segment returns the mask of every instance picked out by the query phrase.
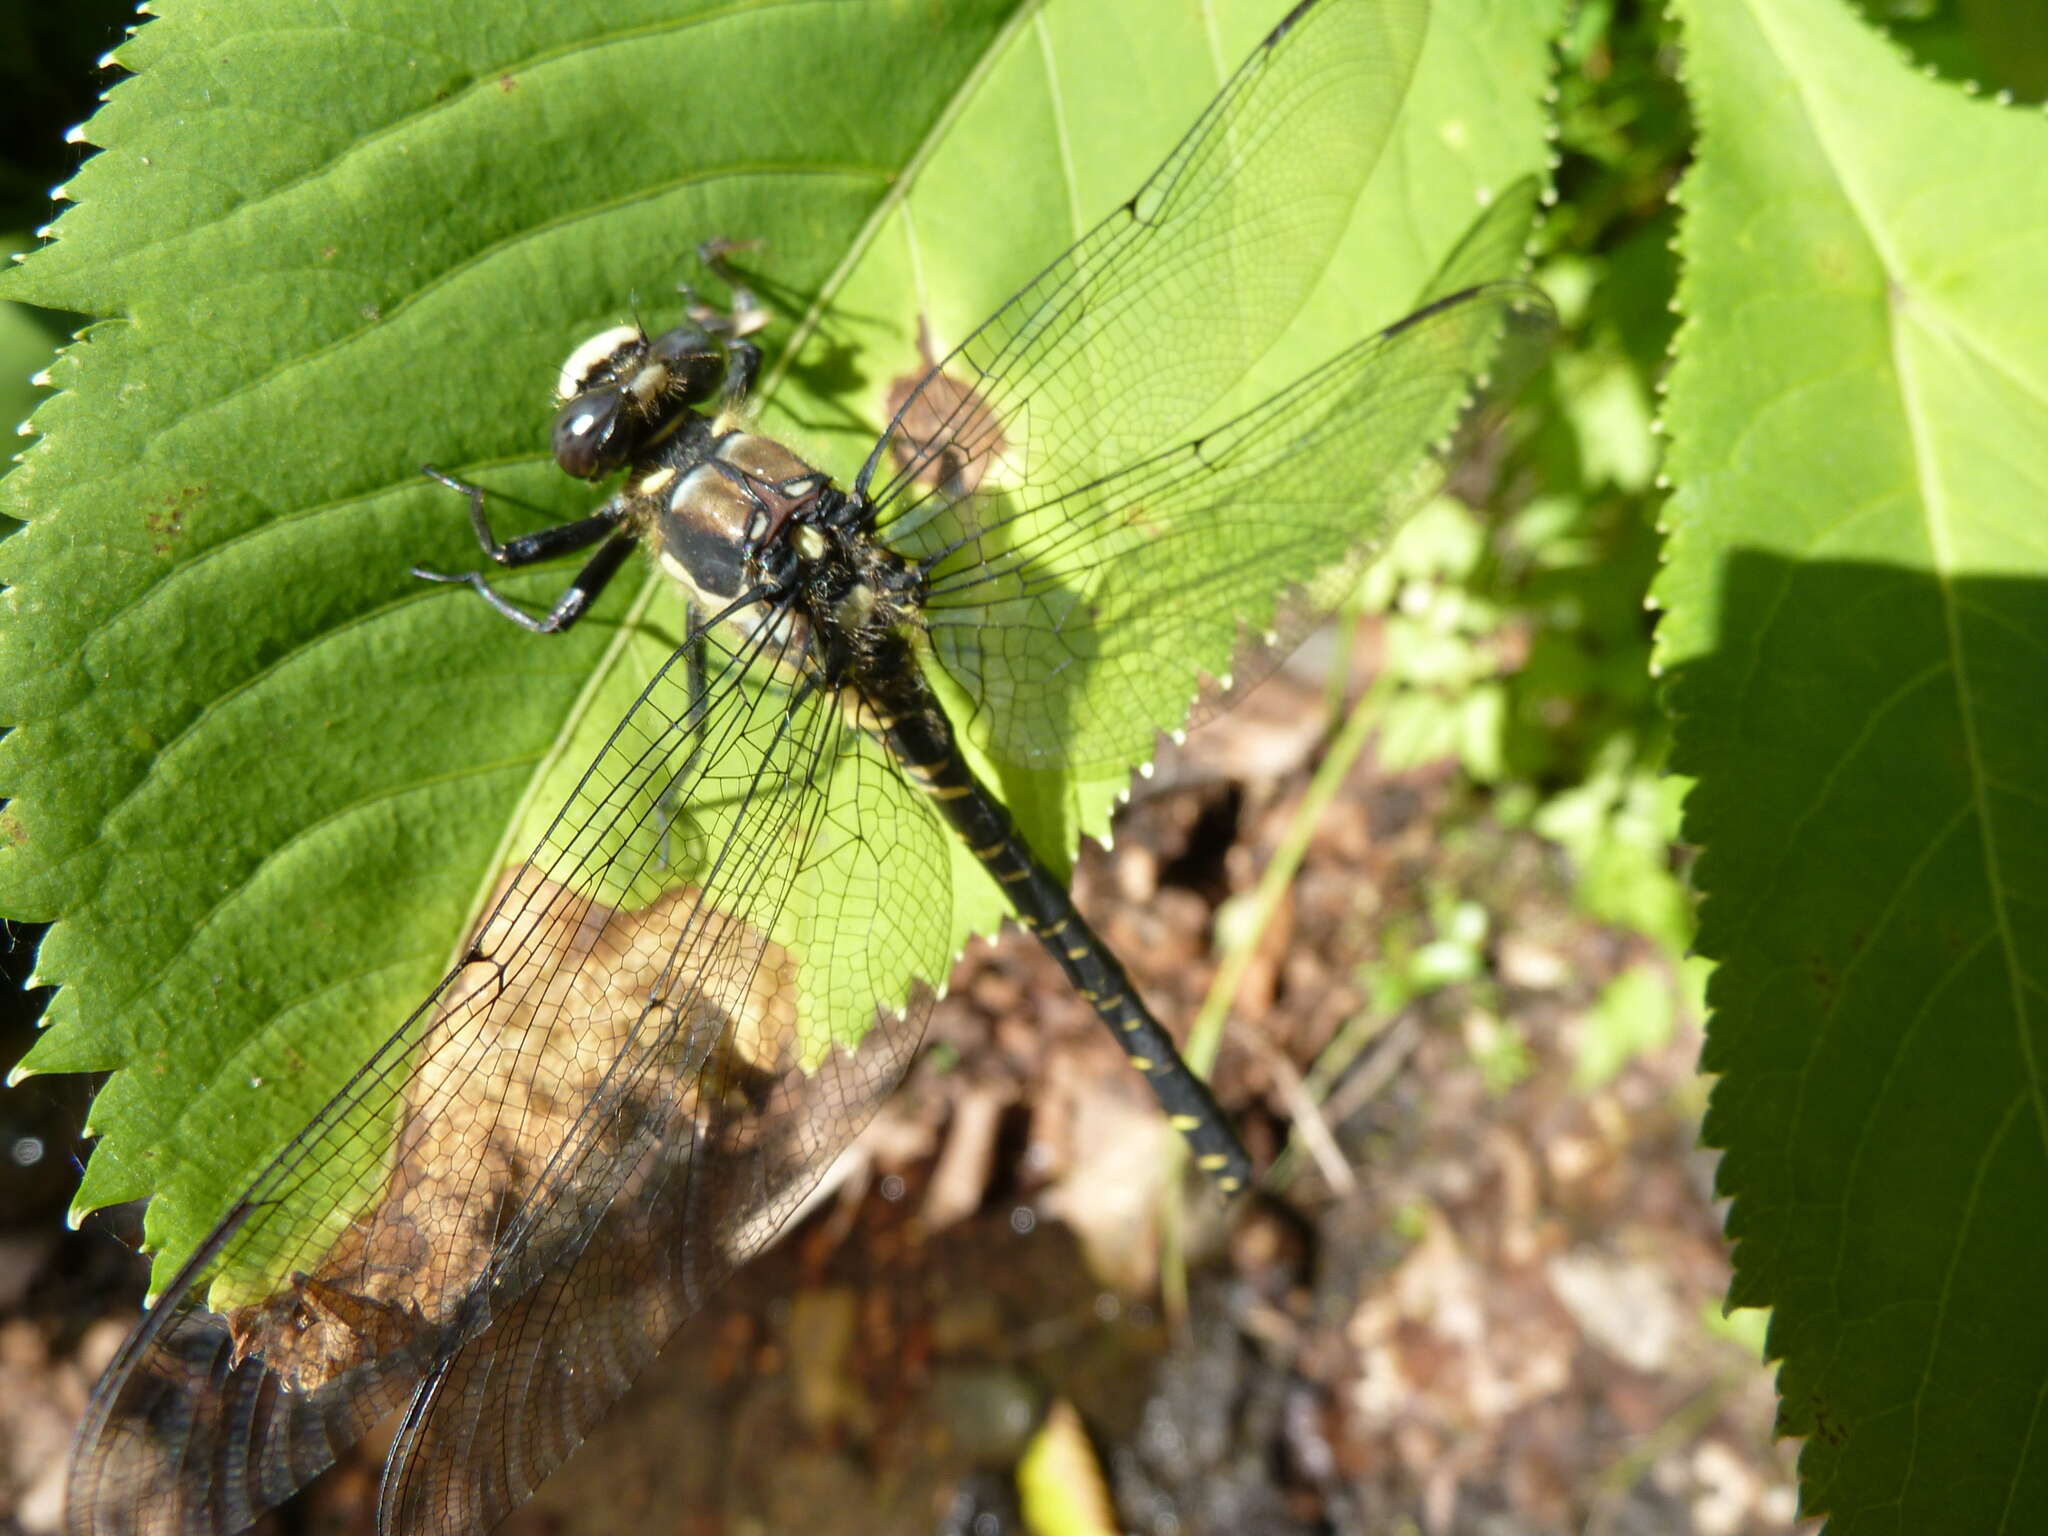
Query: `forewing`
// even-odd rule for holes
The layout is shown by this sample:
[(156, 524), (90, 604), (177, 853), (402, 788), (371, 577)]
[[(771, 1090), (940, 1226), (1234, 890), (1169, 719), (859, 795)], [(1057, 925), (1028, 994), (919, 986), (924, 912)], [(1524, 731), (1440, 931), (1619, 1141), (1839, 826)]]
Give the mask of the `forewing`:
[(710, 687), (692, 689), (682, 652), (654, 679), (491, 912), (465, 960), (262, 1177), (160, 1300), (100, 1383), (73, 1461), (67, 1518), (74, 1533), (210, 1536), (241, 1529), (324, 1467), (379, 1416), (413, 1400), (386, 1479), (387, 1529), (484, 1531), (567, 1453), (713, 1285), (772, 1235), (898, 1077), (920, 1031), (929, 995), (908, 978), (940, 974), (949, 946), (920, 915), (947, 908), (948, 853), (930, 810), (838, 709), (761, 654), (783, 630), (764, 629), (743, 655), (713, 647)]
[(1114, 473), (1035, 501), (985, 487), (960, 501), (967, 533), (934, 555), (926, 617), (933, 656), (976, 705), (967, 728), (996, 757), (1033, 766), (1062, 762), (1080, 771), (1145, 761), (1157, 732), (1182, 725), (1201, 675), (1223, 678), (1248, 645), (1294, 639), (1305, 621), (1333, 607), (1400, 520), (1437, 486), (1476, 405), (1513, 391), (1540, 357), (1552, 323), (1542, 295), (1519, 284), (1489, 284), (1448, 296), (1350, 349), (1228, 424)]
[[(1263, 358), (1322, 277), (1388, 137), (1426, 31), (1422, 0), (1304, 0), (1258, 47), (1143, 187), (980, 326), (908, 397), (855, 484), (879, 507), (878, 528), (893, 546), (915, 556), (919, 530), (947, 509), (954, 488), (993, 485), (1025, 497), (1093, 481), (1161, 444), (1181, 441)], [(895, 457), (891, 474), (877, 481), (885, 451)]]

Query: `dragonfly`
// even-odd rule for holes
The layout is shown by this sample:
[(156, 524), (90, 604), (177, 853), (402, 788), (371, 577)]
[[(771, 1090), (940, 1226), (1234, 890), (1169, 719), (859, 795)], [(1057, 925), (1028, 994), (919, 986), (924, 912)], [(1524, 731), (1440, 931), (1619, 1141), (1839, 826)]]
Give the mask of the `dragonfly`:
[[(1392, 528), (1438, 484), (1476, 400), (1504, 394), (1532, 365), (1552, 320), (1540, 293), (1513, 280), (1535, 197), (1502, 197), (1453, 251), (1417, 310), (1249, 405), (1233, 395), (1296, 310), (1345, 222), (1309, 147), (1342, 141), (1376, 0), (1302, 0), (1267, 35), (1148, 180), (924, 374), (849, 480), (836, 479), (749, 423), (762, 312), (744, 289), (660, 332), (617, 326), (579, 346), (562, 368), (550, 447), (569, 476), (618, 486), (588, 517), (500, 540), (483, 489), (454, 477), (481, 548), (501, 568), (583, 557), (560, 600), (536, 617), (477, 573), (449, 576), (540, 636), (572, 628), (637, 551), (647, 551), (683, 596), (688, 625), (525, 861), (507, 874), (447, 977), (244, 1193), (159, 1298), (98, 1385), (71, 1463), (67, 1522), (75, 1536), (193, 1536), (242, 1530), (311, 1479), (381, 1418), (401, 1414), (378, 1499), (385, 1532), (487, 1532), (561, 1462), (716, 1285), (774, 1237), (904, 1074), (955, 949), (953, 884), (985, 877), (1101, 1015), (1219, 1189), (1241, 1190), (1254, 1170), (1214, 1101), (989, 781), (1005, 772), (1126, 770), (1187, 720), (1205, 678), (1246, 681), (1346, 592)], [(1246, 591), (1246, 572), (1287, 571), (1285, 591)]]

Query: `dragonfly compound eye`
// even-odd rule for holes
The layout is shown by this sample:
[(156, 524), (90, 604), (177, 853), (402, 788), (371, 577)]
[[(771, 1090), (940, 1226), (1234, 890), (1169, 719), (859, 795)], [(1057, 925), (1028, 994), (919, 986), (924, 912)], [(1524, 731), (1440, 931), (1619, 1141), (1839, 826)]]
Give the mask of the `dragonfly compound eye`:
[(667, 331), (653, 341), (649, 349), (649, 362), (666, 368), (668, 375), (667, 386), (681, 403), (692, 406), (707, 400), (724, 384), (728, 364), (725, 346), (701, 325), (684, 324)]
[(585, 479), (600, 478), (622, 465), (630, 457), (639, 434), (631, 429), (625, 394), (619, 385), (611, 384), (591, 389), (570, 399), (557, 413), (552, 432), (552, 449), (558, 465), (570, 475)]

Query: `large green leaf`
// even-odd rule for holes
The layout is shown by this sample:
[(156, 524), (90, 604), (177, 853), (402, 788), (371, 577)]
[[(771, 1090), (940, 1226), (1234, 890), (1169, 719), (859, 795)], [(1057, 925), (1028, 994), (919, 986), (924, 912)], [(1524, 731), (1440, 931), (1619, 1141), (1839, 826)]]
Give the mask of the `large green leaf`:
[(1699, 777), (1686, 816), (1705, 899), (1699, 947), (1717, 961), (1706, 1066), (1719, 1074), (1706, 1134), (1720, 1148), (1736, 1253), (1735, 1304), (1770, 1306), (1786, 1431), (1803, 1436), (1804, 1503), (1843, 1532), (2036, 1530), (2048, 1508), (2048, 1465), (2037, 1452), (2048, 1339), (2040, 1286), (2048, 1251), (2048, 1045), (2043, 988), (2048, 941), (2048, 829), (2040, 783), (2048, 746), (2048, 252), (2048, 122), (1924, 77), (1834, 0), (1682, 5), (1702, 142), (1684, 193), (1682, 325), (1669, 393), (1671, 529), (1659, 645), (1674, 682), (1679, 767)]
[[(407, 568), (477, 563), (459, 503), (416, 473), (429, 460), (533, 504), (497, 507), (504, 533), (546, 524), (590, 504), (545, 458), (546, 387), (571, 344), (632, 314), (655, 326), (679, 313), (692, 243), (714, 234), (762, 241), (743, 261), (778, 311), (762, 419), (842, 478), (865, 458), (893, 385), (947, 345), (1143, 177), (1278, 13), (1267, 0), (1235, 0), (1199, 16), (1178, 3), (891, 3), (443, 8), (391, 0), (303, 8), (168, 2), (118, 55), (131, 71), (87, 132), (104, 150), (74, 178), (58, 237), (7, 284), (8, 294), (108, 317), (62, 359), (28, 459), (5, 483), (5, 508), (33, 525), (5, 547), (6, 645), (6, 905), (54, 921), (39, 979), (60, 984), (34, 1070), (115, 1070), (92, 1115), (97, 1144), (77, 1209), (153, 1194), (146, 1233), (167, 1275), (260, 1167), (439, 976), (505, 864), (520, 856), (680, 630), (680, 605), (655, 581), (627, 582), (569, 636), (536, 641), (461, 591), (421, 587)], [(1435, 9), (1405, 107), (1321, 286), (1267, 365), (1284, 378), (1407, 308), (1486, 196), (1539, 164), (1546, 7), (1449, 0)], [(1054, 860), (1105, 822), (1123, 775), (1088, 780), (994, 765), (1030, 836)], [(994, 889), (961, 854), (948, 948), (1001, 917)], [(547, 570), (500, 583), (511, 596), (544, 604), (565, 579)]]

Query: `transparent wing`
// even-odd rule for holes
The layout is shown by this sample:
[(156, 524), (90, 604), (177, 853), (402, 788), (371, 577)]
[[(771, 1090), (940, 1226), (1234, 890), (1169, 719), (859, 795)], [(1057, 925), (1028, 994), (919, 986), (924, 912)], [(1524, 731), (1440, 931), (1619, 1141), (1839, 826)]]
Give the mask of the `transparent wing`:
[(997, 757), (1025, 764), (1123, 768), (1150, 755), (1155, 733), (1183, 724), (1201, 674), (1224, 678), (1250, 645), (1287, 642), (1337, 602), (1398, 522), (1437, 486), (1476, 402), (1518, 385), (1541, 355), (1551, 327), (1549, 307), (1532, 288), (1501, 283), (1454, 293), (1357, 345), (1225, 426), (1107, 476), (1034, 499), (987, 488), (962, 498), (950, 517), (962, 531), (930, 555), (931, 587), (925, 614), (933, 655), (977, 706), (967, 729)]
[(1256, 674), (1341, 596), (1349, 579), (1443, 475), (1448, 439), (1490, 374), (1500, 397), (1529, 369), (1548, 309), (1534, 292), (1497, 283), (1518, 269), (1537, 199), (1533, 179), (1512, 186), (1483, 213), (1424, 294), (1417, 315), (1343, 351), (1305, 378), (1233, 417), (1252, 369), (1284, 333), (1336, 250), (1405, 92), (1424, 27), (1407, 0), (1305, 0), (1265, 39), (1145, 186), (982, 325), (908, 396), (856, 484), (865, 490), (888, 453), (895, 472), (869, 494), (878, 538), (931, 573), (928, 623), (933, 655), (973, 703), (967, 734), (998, 759), (1029, 768), (1124, 769), (1151, 756), (1154, 732), (1183, 724), (1203, 675)]
[(195, 1536), (240, 1530), (313, 1476), (378, 1418), (411, 1401), (385, 1476), (386, 1530), (484, 1532), (561, 1460), (713, 1285), (773, 1234), (898, 1078), (921, 1031), (929, 995), (899, 978), (937, 974), (948, 958), (949, 854), (930, 810), (837, 708), (760, 653), (788, 628), (765, 624), (745, 654), (713, 646), (710, 686), (693, 689), (681, 651), (644, 691), (528, 863), (511, 875), (464, 961), (252, 1188), (157, 1305), (101, 1381), (73, 1460), (67, 1518), (72, 1532)]
[[(877, 530), (906, 553), (925, 512), (943, 508), (952, 487), (991, 480), (1014, 490), (1086, 484), (1188, 434), (1265, 355), (1322, 277), (1390, 133), (1426, 30), (1424, 0), (1303, 0), (1258, 47), (1143, 187), (1002, 307), (936, 368), (905, 404), (855, 482), (880, 510)], [(874, 485), (885, 450), (896, 455), (892, 476)]]

